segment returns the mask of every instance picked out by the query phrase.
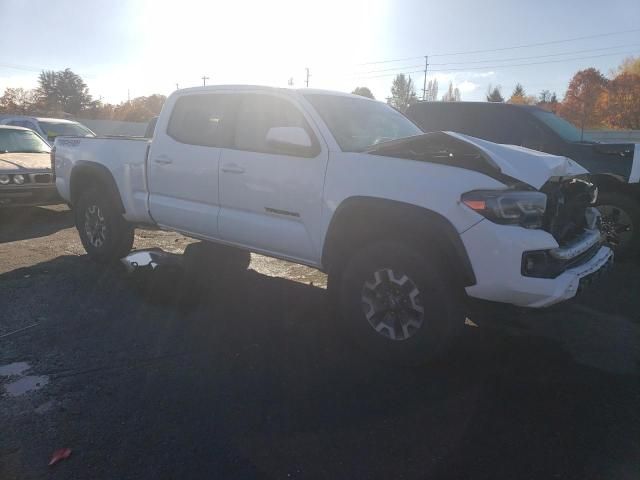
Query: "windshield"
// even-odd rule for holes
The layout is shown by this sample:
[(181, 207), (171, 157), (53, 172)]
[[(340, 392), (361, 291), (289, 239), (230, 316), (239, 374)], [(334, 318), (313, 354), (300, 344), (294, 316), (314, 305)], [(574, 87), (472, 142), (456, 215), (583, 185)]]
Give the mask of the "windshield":
[(95, 136), (93, 132), (79, 123), (75, 123), (43, 121), (39, 121), (39, 125), (42, 131), (50, 138), (60, 136), (76, 136), (91, 137)]
[(586, 140), (590, 140), (587, 134), (582, 135), (580, 129), (576, 128), (573, 124), (551, 112), (536, 110), (534, 110), (532, 114), (540, 120), (564, 140), (570, 142), (578, 142)]
[(418, 135), (423, 133), (415, 124), (389, 106), (380, 102), (344, 96), (323, 94), (308, 94), (304, 97), (313, 105), (329, 128), (342, 150), (346, 152), (360, 152), (375, 144), (400, 138)]
[(0, 129), (0, 153), (50, 153), (50, 147), (36, 134), (32, 131), (27, 130), (7, 129)]

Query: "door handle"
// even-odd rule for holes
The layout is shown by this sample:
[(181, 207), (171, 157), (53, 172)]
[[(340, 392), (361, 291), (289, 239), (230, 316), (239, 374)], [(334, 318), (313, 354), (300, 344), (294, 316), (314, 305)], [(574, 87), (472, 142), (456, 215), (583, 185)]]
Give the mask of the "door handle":
[(164, 155), (160, 155), (160, 156), (154, 158), (154, 162), (158, 164), (165, 165), (171, 164), (173, 161), (172, 159)]
[(245, 172), (244, 168), (236, 164), (226, 164), (222, 166), (222, 171), (226, 173), (232, 173), (241, 174)]

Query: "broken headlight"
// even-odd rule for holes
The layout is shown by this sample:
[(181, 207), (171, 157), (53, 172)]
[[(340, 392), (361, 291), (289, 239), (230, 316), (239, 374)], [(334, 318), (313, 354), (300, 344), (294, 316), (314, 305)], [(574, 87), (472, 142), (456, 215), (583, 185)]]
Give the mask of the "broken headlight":
[(541, 228), (547, 201), (547, 196), (543, 193), (535, 191), (482, 190), (465, 193), (461, 199), (464, 204), (493, 222), (500, 224), (518, 225), (528, 228)]

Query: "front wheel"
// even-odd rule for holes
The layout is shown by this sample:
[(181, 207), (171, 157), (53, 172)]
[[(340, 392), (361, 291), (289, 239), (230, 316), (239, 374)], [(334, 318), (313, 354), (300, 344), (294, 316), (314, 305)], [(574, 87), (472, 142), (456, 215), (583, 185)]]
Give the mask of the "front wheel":
[(640, 204), (630, 197), (616, 193), (602, 193), (599, 197), (597, 206), (602, 216), (602, 228), (607, 240), (613, 248), (617, 258), (627, 258), (638, 254), (640, 250)]
[(464, 311), (462, 290), (441, 266), (437, 255), (425, 255), (410, 245), (394, 241), (382, 241), (367, 246), (353, 255), (342, 272), (338, 300), (342, 319), (355, 341), (367, 350), (387, 360), (403, 364), (414, 364), (428, 362), (443, 353), (464, 324)]
[(92, 259), (104, 263), (114, 261), (123, 257), (131, 251), (134, 239), (134, 229), (124, 219), (118, 207), (108, 194), (104, 192), (100, 188), (92, 187), (82, 193), (74, 206), (75, 224), (84, 248)]

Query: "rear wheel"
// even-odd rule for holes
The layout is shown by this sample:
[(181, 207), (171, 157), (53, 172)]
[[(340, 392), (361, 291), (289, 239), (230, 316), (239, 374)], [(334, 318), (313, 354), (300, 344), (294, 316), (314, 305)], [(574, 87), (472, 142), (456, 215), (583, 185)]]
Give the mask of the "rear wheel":
[(445, 351), (464, 324), (464, 311), (461, 287), (457, 287), (439, 264), (437, 255), (426, 256), (410, 245), (395, 241), (382, 241), (367, 246), (352, 256), (341, 275), (339, 297), (339, 303), (342, 320), (356, 342), (369, 351), (388, 360), (408, 364), (423, 363), (433, 359)]
[(599, 195), (597, 207), (602, 215), (602, 223), (603, 231), (618, 258), (627, 258), (637, 254), (640, 249), (640, 204), (632, 198), (621, 194), (613, 193), (603, 193)]
[(98, 187), (91, 187), (81, 194), (74, 208), (75, 222), (82, 244), (91, 258), (100, 262), (110, 262), (126, 256), (132, 249), (134, 237), (134, 228), (124, 220), (117, 204), (108, 194)]

